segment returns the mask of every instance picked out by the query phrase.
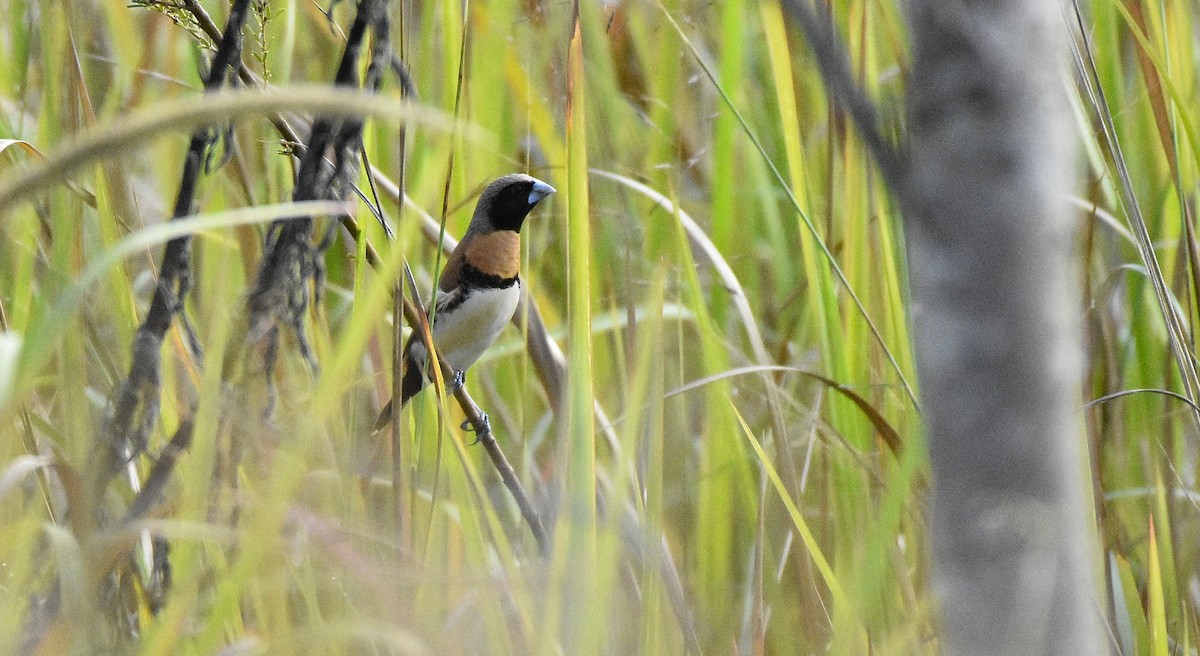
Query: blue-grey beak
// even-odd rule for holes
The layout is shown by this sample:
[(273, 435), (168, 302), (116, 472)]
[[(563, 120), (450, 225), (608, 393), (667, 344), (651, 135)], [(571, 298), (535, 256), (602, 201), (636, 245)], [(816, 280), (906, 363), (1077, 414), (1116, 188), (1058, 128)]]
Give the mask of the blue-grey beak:
[(539, 180), (535, 180), (528, 197), (528, 202), (530, 206), (534, 206), (546, 197), (556, 192), (555, 188)]

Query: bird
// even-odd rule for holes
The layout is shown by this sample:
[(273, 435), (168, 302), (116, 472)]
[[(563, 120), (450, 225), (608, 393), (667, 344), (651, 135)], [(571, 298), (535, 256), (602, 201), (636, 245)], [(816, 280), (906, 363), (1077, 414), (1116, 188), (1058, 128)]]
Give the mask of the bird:
[[(464, 384), (466, 371), (496, 339), (515, 313), (521, 293), (520, 265), (520, 230), (531, 211), (543, 200), (556, 191), (551, 185), (523, 173), (512, 173), (494, 180), (482, 192), (466, 232), (448, 259), (439, 278), (434, 308), (431, 314), (433, 343), (454, 373), (454, 389)], [(414, 331), (404, 349), (405, 372), (401, 384), (401, 407), (426, 386), (427, 353), (423, 340)], [(393, 398), (383, 407), (373, 431), (378, 432), (391, 421)], [(481, 435), (486, 431), (487, 419), (484, 414), (484, 428), (479, 431)]]

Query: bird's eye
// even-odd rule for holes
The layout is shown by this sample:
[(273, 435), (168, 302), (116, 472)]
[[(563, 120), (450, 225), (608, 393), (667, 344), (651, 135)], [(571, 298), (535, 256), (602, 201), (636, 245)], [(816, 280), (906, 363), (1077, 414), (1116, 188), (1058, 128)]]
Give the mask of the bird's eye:
[(527, 205), (532, 186), (527, 183), (521, 183), (510, 186), (508, 190), (508, 202), (515, 206), (519, 206), (526, 203)]

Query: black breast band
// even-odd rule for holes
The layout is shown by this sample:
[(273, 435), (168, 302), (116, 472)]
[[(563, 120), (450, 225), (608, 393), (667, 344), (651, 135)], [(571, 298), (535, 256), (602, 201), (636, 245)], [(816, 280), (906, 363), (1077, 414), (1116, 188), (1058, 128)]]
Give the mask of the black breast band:
[(485, 273), (469, 263), (465, 263), (459, 273), (459, 285), (470, 288), (506, 289), (519, 282), (519, 276), (505, 277), (493, 274)]

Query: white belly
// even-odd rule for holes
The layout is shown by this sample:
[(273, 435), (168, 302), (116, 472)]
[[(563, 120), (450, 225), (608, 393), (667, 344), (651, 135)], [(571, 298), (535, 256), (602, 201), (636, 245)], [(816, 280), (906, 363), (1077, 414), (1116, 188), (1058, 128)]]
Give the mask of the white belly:
[[(504, 289), (483, 288), (472, 291), (467, 298), (451, 310), (435, 316), (433, 330), (434, 343), (454, 370), (463, 371), (468, 369), (496, 339), (512, 318), (520, 297), (520, 282)], [(419, 343), (413, 342), (413, 358), (419, 362), (424, 362), (424, 350)]]

